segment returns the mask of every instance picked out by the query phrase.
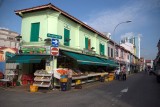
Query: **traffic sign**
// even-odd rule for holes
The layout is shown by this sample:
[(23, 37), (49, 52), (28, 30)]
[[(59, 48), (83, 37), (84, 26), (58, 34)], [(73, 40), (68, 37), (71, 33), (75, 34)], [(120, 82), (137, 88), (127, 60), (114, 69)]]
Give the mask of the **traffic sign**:
[(49, 37), (57, 39), (62, 39), (62, 36), (60, 35), (53, 34), (47, 33), (47, 37)]
[(51, 47), (51, 55), (56, 56), (60, 55), (59, 54), (59, 48), (55, 47)]
[(54, 47), (58, 47), (59, 45), (59, 40), (54, 38), (52, 38), (52, 46)]

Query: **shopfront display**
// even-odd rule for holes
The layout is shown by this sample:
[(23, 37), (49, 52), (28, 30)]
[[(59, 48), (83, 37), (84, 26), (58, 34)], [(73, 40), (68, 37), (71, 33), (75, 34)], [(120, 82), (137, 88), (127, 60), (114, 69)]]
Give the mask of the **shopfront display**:
[[(20, 80), (21, 80), (22, 85), (33, 84), (33, 83), (40, 87), (50, 87), (51, 85), (52, 74), (47, 74), (48, 71), (51, 71), (50, 60), (51, 60), (50, 51), (50, 46), (28, 46), (22, 47), (22, 45), (19, 51), (19, 54), (17, 54), (14, 56), (10, 58), (5, 62), (10, 63), (19, 63), (21, 66), (21, 71), (19, 76), (22, 75)], [(46, 73), (44, 72), (46, 69)], [(41, 71), (41, 72), (38, 71), (42, 70)], [(35, 79), (34, 77), (35, 75)]]
[[(100, 77), (103, 75), (104, 78), (107, 77), (108, 73), (107, 72), (99, 73), (93, 72), (87, 73), (83, 73), (79, 70), (75, 70), (66, 68), (59, 68), (55, 70), (54, 73), (54, 77), (60, 81), (65, 79), (62, 79), (63, 74), (64, 75), (67, 75), (68, 77), (68, 71), (71, 70), (72, 72), (72, 86), (75, 86), (77, 82), (77, 81), (81, 81), (81, 84), (92, 82), (100, 80)], [(57, 83), (56, 86), (60, 86), (61, 85)]]
[[(117, 66), (114, 62), (94, 56), (87, 55), (68, 51), (60, 50), (59, 56), (53, 56), (50, 54), (50, 50), (51, 51), (49, 46), (24, 46), (26, 47), (21, 47), (20, 52), (20, 53), (7, 60), (7, 62), (12, 63), (18, 63), (22, 64), (22, 76), (21, 80), (23, 85), (30, 84), (34, 83), (33, 84), (33, 86), (44, 87), (48, 88), (53, 86), (56, 87), (60, 87), (63, 79), (63, 84), (66, 80), (67, 86), (68, 87), (69, 87), (68, 82), (69, 81), (72, 86), (76, 86), (77, 82), (78, 81), (82, 81), (80, 82), (82, 86), (82, 84), (96, 81), (100, 81), (101, 74), (102, 75), (108, 75), (108, 73), (106, 69), (105, 70), (106, 66)], [(32, 78), (24, 78), (24, 75), (32, 75)], [(67, 79), (65, 79), (60, 77), (64, 75), (67, 75)], [(101, 70), (97, 69), (101, 68)]]
[(35, 86), (42, 87), (52, 87), (52, 75), (54, 74), (50, 73), (49, 73), (45, 70), (38, 70), (34, 73), (34, 77), (35, 76), (33, 85)]

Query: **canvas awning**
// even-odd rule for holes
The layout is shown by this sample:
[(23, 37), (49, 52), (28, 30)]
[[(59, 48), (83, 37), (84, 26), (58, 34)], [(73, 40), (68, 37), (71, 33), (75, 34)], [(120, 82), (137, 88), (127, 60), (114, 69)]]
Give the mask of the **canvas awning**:
[(5, 62), (9, 63), (40, 63), (42, 59), (45, 59), (51, 57), (48, 55), (16, 55), (10, 58)]
[(111, 66), (115, 67), (118, 66), (115, 62), (108, 59), (101, 58), (94, 56), (86, 55), (78, 53), (71, 52), (67, 51), (62, 51), (64, 54), (74, 59), (79, 63), (77, 64), (85, 64), (92, 65), (107, 66)]

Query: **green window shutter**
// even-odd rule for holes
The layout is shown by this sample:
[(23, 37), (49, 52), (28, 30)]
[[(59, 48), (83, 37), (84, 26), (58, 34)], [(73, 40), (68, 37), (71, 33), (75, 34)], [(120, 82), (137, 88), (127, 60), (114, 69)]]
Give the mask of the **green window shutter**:
[(88, 49), (88, 38), (85, 37), (85, 49)]
[(105, 50), (104, 45), (102, 45), (102, 52), (104, 56), (104, 52)]
[(39, 34), (40, 24), (39, 22), (37, 23), (32, 23), (31, 26), (31, 31), (30, 38), (30, 42), (37, 42), (39, 38)]
[(110, 47), (108, 47), (108, 57), (110, 57)]
[(100, 56), (101, 54), (101, 49), (102, 51), (101, 47), (101, 44), (99, 44)]
[(69, 46), (70, 44), (70, 31), (68, 29), (64, 29), (64, 44), (65, 46)]
[(100, 55), (104, 55), (104, 45), (100, 44), (99, 47), (100, 45)]

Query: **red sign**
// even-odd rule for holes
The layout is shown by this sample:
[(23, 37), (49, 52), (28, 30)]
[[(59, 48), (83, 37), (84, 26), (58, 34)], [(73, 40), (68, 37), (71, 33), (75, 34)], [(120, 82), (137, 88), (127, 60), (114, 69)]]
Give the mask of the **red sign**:
[(56, 56), (60, 55), (59, 54), (59, 48), (55, 47), (51, 47), (51, 55)]

